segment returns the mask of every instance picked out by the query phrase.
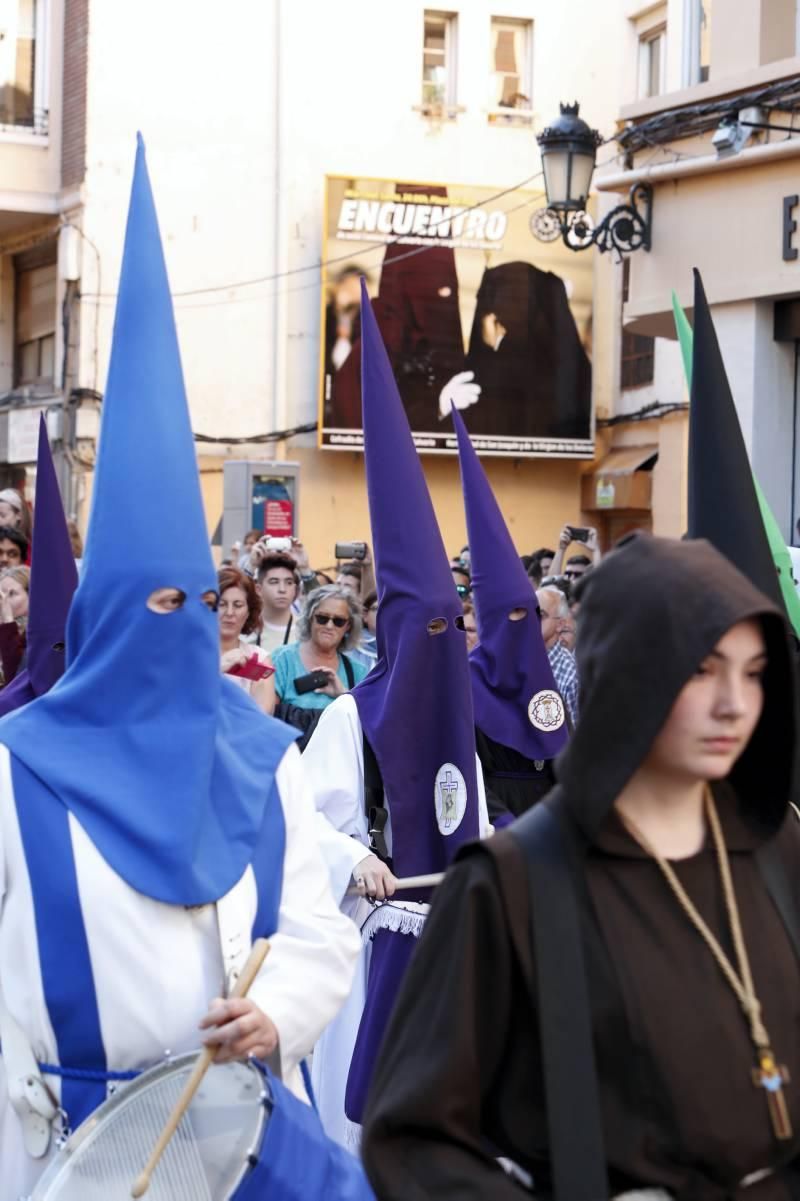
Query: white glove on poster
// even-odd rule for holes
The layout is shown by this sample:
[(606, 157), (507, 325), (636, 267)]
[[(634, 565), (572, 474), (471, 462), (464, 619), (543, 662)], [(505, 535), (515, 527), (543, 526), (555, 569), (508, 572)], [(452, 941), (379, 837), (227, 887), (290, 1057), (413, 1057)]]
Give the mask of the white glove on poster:
[(463, 371), (455, 375), (445, 384), (440, 393), (439, 400), (439, 414), (441, 419), (449, 415), (453, 407), (459, 410), (463, 410), (478, 402), (481, 392), (481, 386), (474, 381), (474, 371)]

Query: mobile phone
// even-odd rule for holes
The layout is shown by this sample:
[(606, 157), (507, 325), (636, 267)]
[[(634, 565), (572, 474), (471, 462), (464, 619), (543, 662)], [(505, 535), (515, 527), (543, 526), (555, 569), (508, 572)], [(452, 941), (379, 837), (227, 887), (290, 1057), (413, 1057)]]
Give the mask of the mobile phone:
[(298, 677), (294, 679), (294, 688), (298, 695), (301, 695), (323, 687), (329, 682), (329, 674), (321, 669), (317, 669), (307, 674)]
[(569, 528), (574, 542), (586, 544), (588, 541), (590, 533), (590, 529), (586, 527), (578, 527), (570, 526)]
[(275, 669), (260, 662), (255, 654), (244, 663), (234, 665), (226, 674), (250, 680), (257, 682), (268, 678), (275, 673)]
[(337, 560), (353, 560), (362, 561), (366, 558), (367, 550), (367, 544), (363, 542), (337, 542), (335, 546), (334, 555)]
[(268, 536), (262, 540), (266, 548), (271, 551), (288, 553), (291, 552), (293, 544), (291, 537), (280, 537)]

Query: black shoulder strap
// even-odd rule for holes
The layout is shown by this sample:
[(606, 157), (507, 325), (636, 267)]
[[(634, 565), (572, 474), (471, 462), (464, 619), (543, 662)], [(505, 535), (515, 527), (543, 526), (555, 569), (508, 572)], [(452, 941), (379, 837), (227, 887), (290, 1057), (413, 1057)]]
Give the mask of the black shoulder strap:
[(352, 663), (349, 657), (342, 652), (341, 657), (343, 661), (348, 686), (348, 690), (354, 688), (355, 678)]
[(365, 734), (363, 735), (364, 773), (364, 803), (368, 824), (368, 830), (371, 850), (384, 860), (388, 859), (388, 848), (384, 834), (388, 819), (388, 811), (385, 804), (385, 792), (382, 777), (374, 751)]
[(539, 1018), (554, 1201), (604, 1201), (609, 1196), (588, 992), (582, 945), (581, 923), (571, 864), (570, 838), (550, 800), (538, 804), (508, 830), (520, 845), (528, 865), (532, 931), (537, 978)]
[[(768, 891), (784, 924), (796, 955), (800, 960), (800, 922), (798, 918), (797, 903), (776, 839), (772, 838), (764, 844), (756, 851), (756, 860)], [(795, 821), (792, 814), (787, 820)]]
[(294, 617), (290, 614), (286, 627), (284, 636), (283, 641), (283, 645), (287, 645), (289, 641), (290, 634), (292, 629)]

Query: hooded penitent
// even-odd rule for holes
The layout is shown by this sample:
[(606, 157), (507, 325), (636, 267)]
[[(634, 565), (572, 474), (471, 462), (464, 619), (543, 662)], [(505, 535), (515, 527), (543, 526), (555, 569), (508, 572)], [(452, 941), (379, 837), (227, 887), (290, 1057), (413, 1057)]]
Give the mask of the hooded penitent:
[(779, 606), (783, 604), (780, 585), (761, 514), (746, 449), (719, 346), (699, 272), (695, 271), (694, 329), (689, 434), (688, 501), (688, 533), (690, 538), (706, 538)]
[[(399, 878), (443, 870), (460, 847), (479, 833), (476, 757), (470, 678), (464, 635), (458, 624), (462, 611), (418, 456), (388, 358), (362, 281), (362, 379), (366, 474), (378, 590), (377, 665), (353, 692), (363, 730), (377, 760), (390, 809), (393, 871)], [(351, 1121), (360, 1121), (370, 1075), (391, 1008), (423, 919), (417, 910), (386, 904), (365, 927), (363, 937), (373, 939), (367, 1000), (356, 1042), (346, 1092), (346, 1114)], [(426, 894), (405, 893), (402, 901), (415, 901)]]
[(471, 561), (472, 590), (476, 606), (479, 644), (469, 656), (474, 714), (477, 727), (499, 744), (511, 747), (534, 761), (554, 759), (567, 741), (563, 702), (559, 698), (541, 633), (536, 599), (488, 481), (459, 414), (454, 410), (452, 414), (458, 441)]
[(462, 611), (419, 459), (389, 361), (362, 281), (362, 375), (366, 473), (378, 592), (377, 665), (353, 692), (363, 729), (376, 756), (391, 807), (394, 874), (403, 877), (445, 869), (461, 843), (478, 835), (477, 788), (471, 690), (464, 635), (458, 624)]
[(32, 545), (29, 611), (26, 633), (26, 665), (0, 693), (0, 715), (8, 714), (47, 692), (63, 674), (65, 662), (65, 631), (70, 605), (78, 580), (76, 567), (48, 440), (46, 423), (43, 415), (40, 421), (36, 485), (36, 502)]
[[(42, 789), (75, 816), (107, 862), (136, 890), (159, 901), (197, 906), (219, 899), (241, 878), (271, 807), (281, 804), (271, 782), (292, 734), (283, 724), (266, 720), (242, 691), (220, 675), (218, 619), (206, 602), (217, 587), (203, 510), (168, 281), (141, 138), (136, 158), (83, 571), (67, 626), (67, 671), (50, 693), (8, 717), (0, 727), (0, 740), (11, 749), (16, 801), (24, 805), (26, 788)], [(179, 589), (184, 603), (166, 614), (148, 608), (148, 597), (161, 588)]]
[(730, 778), (753, 823), (766, 834), (775, 831), (785, 817), (788, 800), (794, 795), (792, 761), (795, 736), (794, 689), (785, 620), (777, 607), (705, 540), (677, 541), (634, 534), (587, 576), (581, 590), (581, 611), (576, 650), (580, 678), (581, 720), (559, 760), (557, 771), (561, 795), (586, 836), (593, 839), (618, 795), (644, 759), (680, 691), (723, 635), (737, 622), (757, 616), (763, 622), (769, 658), (765, 686), (766, 704), (758, 726)]

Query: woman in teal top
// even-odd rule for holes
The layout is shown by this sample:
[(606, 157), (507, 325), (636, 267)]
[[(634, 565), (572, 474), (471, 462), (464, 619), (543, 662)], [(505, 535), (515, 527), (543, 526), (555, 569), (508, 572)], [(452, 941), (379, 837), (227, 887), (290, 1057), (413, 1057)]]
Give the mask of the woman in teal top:
[[(303, 614), (298, 622), (298, 641), (279, 648), (271, 654), (276, 673), (273, 680), (278, 701), (275, 715), (302, 731), (303, 737), (298, 741), (301, 751), (305, 747), (322, 711), (338, 696), (349, 690), (367, 674), (367, 666), (347, 656), (347, 649), (358, 644), (362, 626), (361, 606), (357, 597), (348, 590), (334, 584), (321, 587), (308, 596)], [(295, 686), (296, 679), (318, 670), (327, 674), (327, 684), (309, 691), (298, 692)]]

